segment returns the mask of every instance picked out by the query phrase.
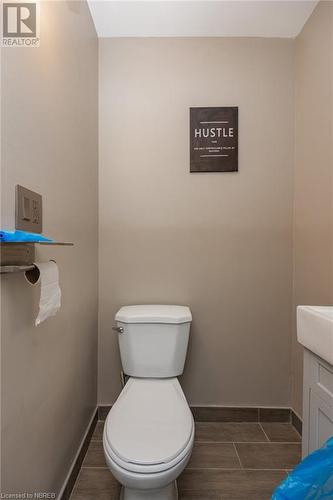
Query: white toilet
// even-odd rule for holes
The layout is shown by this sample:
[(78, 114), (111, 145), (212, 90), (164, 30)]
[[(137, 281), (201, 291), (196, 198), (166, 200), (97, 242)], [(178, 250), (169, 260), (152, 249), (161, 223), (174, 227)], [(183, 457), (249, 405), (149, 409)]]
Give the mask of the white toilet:
[(103, 444), (106, 461), (112, 473), (123, 486), (121, 496), (121, 500), (174, 500), (178, 498), (176, 479), (184, 469), (191, 455), (194, 439), (194, 424), (193, 417), (177, 378), (183, 372), (192, 317), (190, 308), (183, 306), (151, 305), (123, 306), (116, 315), (119, 344), (123, 370), (130, 378), (109, 413), (104, 426)]

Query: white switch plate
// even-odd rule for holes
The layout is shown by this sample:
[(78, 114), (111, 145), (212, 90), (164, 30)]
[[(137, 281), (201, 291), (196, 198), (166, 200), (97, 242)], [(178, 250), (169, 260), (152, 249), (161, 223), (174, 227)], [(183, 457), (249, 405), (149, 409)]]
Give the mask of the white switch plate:
[(15, 225), (16, 229), (37, 233), (42, 233), (42, 196), (39, 194), (19, 185), (16, 186), (15, 207)]

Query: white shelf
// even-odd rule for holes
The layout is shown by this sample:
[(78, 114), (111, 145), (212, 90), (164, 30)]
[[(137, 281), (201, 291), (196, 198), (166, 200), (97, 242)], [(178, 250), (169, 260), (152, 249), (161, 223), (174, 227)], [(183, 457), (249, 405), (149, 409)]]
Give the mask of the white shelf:
[(6, 266), (0, 266), (0, 274), (8, 274), (13, 273), (24, 272), (29, 271), (34, 269), (36, 267), (33, 265), (10, 265)]

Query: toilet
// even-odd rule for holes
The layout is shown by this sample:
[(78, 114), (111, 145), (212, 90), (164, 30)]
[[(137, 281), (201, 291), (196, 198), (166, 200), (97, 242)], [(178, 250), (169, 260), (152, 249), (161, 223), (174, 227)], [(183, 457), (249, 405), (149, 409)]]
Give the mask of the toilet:
[(115, 316), (117, 326), (112, 328), (117, 331), (123, 371), (129, 378), (117, 400), (110, 410), (105, 423), (103, 437), (103, 445), (106, 462), (113, 475), (122, 485), (121, 500), (176, 500), (178, 497), (176, 480), (184, 469), (190, 458), (194, 440), (194, 424), (193, 417), (177, 377), (183, 373), (192, 318), (190, 309), (186, 306), (166, 305), (138, 305), (122, 307)]

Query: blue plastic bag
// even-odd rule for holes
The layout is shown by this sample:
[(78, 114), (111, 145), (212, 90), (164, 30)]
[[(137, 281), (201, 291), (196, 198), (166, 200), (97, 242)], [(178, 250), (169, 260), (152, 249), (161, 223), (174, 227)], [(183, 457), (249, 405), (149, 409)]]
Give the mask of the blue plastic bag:
[(13, 231), (8, 231), (0, 230), (0, 241), (3, 242), (50, 242), (54, 241), (45, 237), (40, 234), (17, 230)]
[(333, 499), (333, 437), (331, 437), (323, 447), (307, 456), (288, 476), (274, 491), (271, 500), (306, 500)]

